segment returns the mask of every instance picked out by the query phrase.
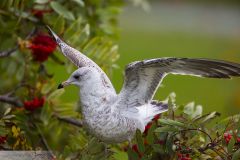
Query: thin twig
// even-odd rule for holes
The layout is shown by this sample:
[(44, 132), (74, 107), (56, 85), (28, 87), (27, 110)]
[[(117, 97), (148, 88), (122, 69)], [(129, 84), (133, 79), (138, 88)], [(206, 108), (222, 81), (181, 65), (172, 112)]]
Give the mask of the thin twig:
[[(211, 150), (213, 151), (219, 156), (223, 159), (227, 158), (224, 156), (227, 156), (223, 153), (219, 151), (214, 148)], [(228, 156), (227, 159), (229, 160)]]
[(1, 51), (0, 53), (0, 57), (6, 57), (10, 55), (16, 51), (18, 49), (18, 45), (14, 47), (14, 48), (6, 50), (7, 51)]
[(54, 115), (57, 119), (66, 123), (68, 123), (74, 125), (78, 127), (82, 127), (83, 125), (83, 124), (81, 120), (77, 120), (73, 118), (67, 117), (62, 117), (58, 115), (54, 114)]
[(53, 76), (53, 74), (48, 73), (47, 69), (46, 68), (42, 63), (39, 67), (39, 72), (41, 72), (47, 76), (48, 78), (52, 78)]
[(47, 141), (44, 136), (41, 130), (38, 125), (34, 124), (35, 127), (37, 128), (38, 134), (44, 146), (47, 150), (48, 151), (49, 151), (53, 159), (54, 157), (55, 159), (55, 156), (52, 151), (47, 142)]
[[(18, 43), (16, 46), (10, 49), (8, 49), (4, 51), (0, 51), (0, 58), (9, 56), (16, 51), (17, 51), (17, 50), (19, 47)], [(37, 30), (36, 26), (34, 29), (32, 29), (30, 33), (26, 36), (25, 40), (26, 40), (30, 39), (36, 32)]]
[(192, 128), (190, 129), (180, 130), (180, 131), (172, 135), (172, 137), (176, 135), (182, 133), (180, 132), (194, 131), (198, 131), (204, 133), (206, 136), (207, 134), (207, 136), (210, 140), (212, 144), (213, 142), (213, 141), (210, 135), (206, 132), (198, 128), (196, 129)]

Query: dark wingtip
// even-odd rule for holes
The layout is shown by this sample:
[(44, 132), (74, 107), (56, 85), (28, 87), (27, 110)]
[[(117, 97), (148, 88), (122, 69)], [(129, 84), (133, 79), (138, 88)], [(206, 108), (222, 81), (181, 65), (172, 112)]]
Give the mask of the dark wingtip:
[(57, 44), (63, 43), (62, 42), (62, 41), (56, 33), (47, 25), (45, 25), (46, 28), (51, 36), (53, 37)]
[(54, 37), (53, 34), (55, 34), (51, 28), (47, 25), (45, 25), (45, 27), (48, 31), (48, 33)]
[(58, 89), (60, 89), (64, 87), (62, 84), (59, 84), (57, 88)]

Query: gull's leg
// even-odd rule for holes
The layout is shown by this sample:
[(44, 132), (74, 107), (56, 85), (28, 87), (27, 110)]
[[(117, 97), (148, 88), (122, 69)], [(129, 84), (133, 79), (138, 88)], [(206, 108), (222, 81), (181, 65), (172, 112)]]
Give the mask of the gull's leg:
[(109, 145), (103, 142), (105, 155), (107, 155), (110, 148), (111, 147), (107, 146)]
[(128, 139), (128, 144), (129, 148), (132, 148), (132, 144), (131, 139)]

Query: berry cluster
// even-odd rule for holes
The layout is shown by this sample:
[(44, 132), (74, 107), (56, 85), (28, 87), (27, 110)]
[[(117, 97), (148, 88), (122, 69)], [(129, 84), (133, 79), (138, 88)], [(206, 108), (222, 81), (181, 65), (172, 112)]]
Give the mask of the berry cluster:
[[(225, 132), (224, 135), (224, 139), (227, 144), (229, 143), (233, 136), (231, 133), (227, 132)], [(236, 143), (240, 143), (240, 137), (238, 137), (237, 136)]]
[(178, 156), (178, 160), (192, 160), (189, 154), (184, 154), (178, 153), (177, 156)]
[(35, 97), (35, 98), (29, 101), (25, 101), (24, 103), (24, 107), (26, 110), (33, 111), (37, 109), (42, 107), (43, 106), (45, 102), (45, 98), (44, 97), (38, 98)]
[(0, 144), (2, 144), (6, 143), (7, 139), (7, 136), (0, 136)]
[(31, 44), (29, 47), (31, 49), (34, 60), (38, 61), (39, 62), (43, 62), (47, 60), (50, 54), (52, 54), (56, 48), (56, 42), (49, 36), (42, 33), (39, 33), (32, 39)]
[(182, 146), (180, 142), (181, 141), (176, 140), (175, 142), (174, 140), (174, 143), (176, 147), (176, 149), (178, 160), (191, 160), (190, 154), (192, 151), (192, 149), (190, 147)]

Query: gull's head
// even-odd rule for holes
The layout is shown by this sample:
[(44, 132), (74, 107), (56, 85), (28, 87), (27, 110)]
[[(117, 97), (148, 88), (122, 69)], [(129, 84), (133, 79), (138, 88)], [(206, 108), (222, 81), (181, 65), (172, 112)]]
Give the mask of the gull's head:
[(91, 82), (98, 77), (95, 76), (97, 75), (96, 71), (92, 68), (88, 67), (84, 67), (80, 68), (73, 72), (69, 78), (65, 81), (58, 85), (58, 89), (64, 88), (65, 87), (69, 85), (75, 85), (79, 87), (80, 87), (89, 83), (93, 83)]

